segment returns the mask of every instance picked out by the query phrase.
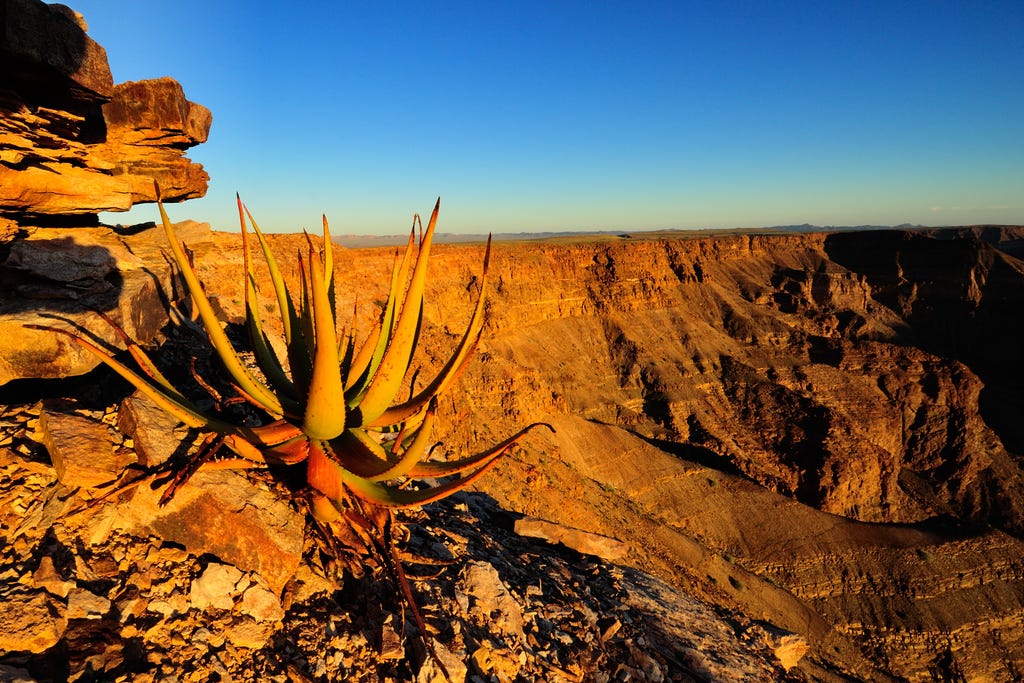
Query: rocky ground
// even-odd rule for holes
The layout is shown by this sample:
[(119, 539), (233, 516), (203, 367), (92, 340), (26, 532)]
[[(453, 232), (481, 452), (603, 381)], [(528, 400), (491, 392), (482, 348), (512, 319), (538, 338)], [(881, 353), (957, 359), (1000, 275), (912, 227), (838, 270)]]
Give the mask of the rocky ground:
[[(107, 406), (99, 405), (118, 385), (93, 378), (84, 384), (84, 401), (50, 398), (2, 407), (0, 423), (0, 681), (444, 681), (440, 666), (429, 657), (410, 613), (383, 572), (369, 570), (361, 577), (331, 571), (316, 539), (287, 490), (265, 472), (222, 471), (196, 477), (165, 510), (153, 509), (149, 483), (103, 499), (109, 480), (130, 465), (154, 456), (151, 444), (178, 445), (172, 428), (163, 432), (157, 414), (126, 418), (138, 396)], [(614, 541), (504, 511), (487, 494), (466, 492), (404, 516), (407, 533), (401, 542), (414, 587), (437, 656), (453, 681), (744, 681), (789, 680), (782, 664), (793, 665), (807, 648), (803, 640), (697, 601), (655, 577), (545, 540), (558, 538), (587, 551), (614, 554)], [(284, 518), (291, 528), (274, 529)]]

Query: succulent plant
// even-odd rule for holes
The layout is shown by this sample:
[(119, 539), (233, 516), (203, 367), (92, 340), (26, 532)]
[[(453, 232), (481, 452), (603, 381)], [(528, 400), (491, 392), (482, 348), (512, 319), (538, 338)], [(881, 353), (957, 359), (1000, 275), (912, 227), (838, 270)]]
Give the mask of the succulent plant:
[[(490, 242), (486, 246), (479, 294), (462, 339), (434, 379), (405, 400), (398, 399), (415, 352), (422, 321), (427, 265), (439, 211), (439, 199), (424, 232), (417, 216), (405, 248), (396, 253), (389, 294), (376, 329), (358, 346), (352, 330), (339, 337), (334, 292), (334, 255), (326, 216), (323, 221), (323, 248), (317, 249), (307, 233), (308, 259), (299, 258), (301, 288), (297, 298), (290, 293), (266, 238), (239, 197), (238, 206), (244, 255), (246, 324), (259, 373), (251, 370), (230, 342), (160, 201), (159, 212), (177, 265), (191, 297), (193, 308), (237, 393), (261, 412), (264, 423), (250, 427), (201, 410), (166, 378), (138, 344), (125, 337), (126, 344), (140, 371), (134, 370), (82, 335), (67, 333), (167, 412), (208, 436), (190, 463), (178, 470), (161, 498), (165, 503), (192, 474), (225, 447), (237, 456), (226, 466), (305, 465), (309, 510), (321, 524), (347, 523), (350, 529), (339, 537), (364, 536), (389, 524), (380, 510), (425, 504), (457, 491), (477, 479), (537, 423), (478, 454), (447, 462), (426, 459), (436, 417), (438, 396), (452, 387), (473, 355), (482, 331)], [(257, 283), (250, 255), (250, 223), (267, 265), (282, 322), (286, 359), (279, 358), (271, 344), (257, 305)], [(409, 480), (441, 478), (460, 475), (426, 487), (409, 488)]]

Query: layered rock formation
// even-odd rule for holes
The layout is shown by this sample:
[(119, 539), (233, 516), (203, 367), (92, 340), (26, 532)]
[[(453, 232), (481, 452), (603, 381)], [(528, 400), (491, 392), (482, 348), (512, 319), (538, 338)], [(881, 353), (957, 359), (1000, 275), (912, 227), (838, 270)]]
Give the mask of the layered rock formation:
[(63, 5), (48, 5), (37, 0), (0, 0), (0, 385), (19, 378), (78, 375), (96, 366), (96, 360), (61, 338), (26, 327), (65, 320), (116, 346), (120, 343), (115, 331), (93, 312), (100, 310), (142, 342), (150, 340), (166, 322), (164, 291), (170, 287), (170, 268), (158, 255), (166, 239), (154, 231), (135, 234), (98, 226), (96, 212), (128, 210), (136, 202), (155, 201), (154, 180), (159, 182), (165, 202), (203, 196), (209, 178), (201, 166), (184, 157), (185, 149), (206, 140), (212, 120), (209, 110), (187, 100), (180, 85), (170, 77), (114, 85), (104, 49), (87, 36), (84, 19)]
[[(878, 680), (887, 674), (920, 681), (941, 674), (1011, 681), (1024, 659), (1024, 482), (1020, 445), (1021, 346), (1024, 265), (1016, 258), (1024, 232), (1015, 229), (717, 238), (526, 249), (495, 254), (497, 283), (483, 363), (471, 374), (468, 409), (484, 423), (553, 418), (558, 434), (547, 449), (486, 483), (499, 500), (531, 514), (554, 517), (632, 540), (640, 556), (677, 576), (687, 566), (693, 582), (709, 576), (747, 611), (806, 635), (821, 648), (807, 657), (808, 671), (824, 658), (856, 678)], [(577, 499), (606, 499), (570, 512), (542, 487), (517, 487), (518, 478), (561, 461), (568, 466), (556, 478)], [(603, 491), (642, 509), (624, 512)]]
[[(52, 224), (56, 219), (50, 217), (127, 210), (136, 202), (156, 200), (152, 181), (159, 181), (166, 201), (175, 201), (205, 195), (208, 177), (201, 167), (184, 157), (184, 150), (206, 140), (212, 119), (208, 109), (187, 100), (180, 85), (170, 77), (114, 85), (104, 49), (87, 36), (83, 19), (63, 5), (48, 5), (37, 0), (3, 0), (0, 16), (0, 216), (21, 225)], [(29, 220), (24, 214), (39, 214)]]

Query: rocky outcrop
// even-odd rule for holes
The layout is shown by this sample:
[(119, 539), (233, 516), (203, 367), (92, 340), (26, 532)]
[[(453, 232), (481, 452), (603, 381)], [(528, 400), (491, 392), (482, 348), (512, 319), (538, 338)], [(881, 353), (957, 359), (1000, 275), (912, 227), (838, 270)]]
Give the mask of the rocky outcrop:
[[(7, 245), (7, 256), (0, 265), (0, 385), (19, 379), (79, 376), (100, 364), (92, 354), (73, 343), (70, 338), (31, 326), (60, 327), (79, 330), (112, 349), (124, 348), (123, 340), (104, 315), (138, 342), (151, 341), (168, 322), (168, 306), (177, 291), (170, 264), (163, 254), (167, 244), (163, 229), (119, 230), (105, 227), (84, 228), (39, 228)], [(187, 240), (200, 242), (209, 232), (208, 225), (189, 222), (180, 225)]]
[(206, 140), (212, 120), (209, 110), (187, 100), (181, 86), (170, 77), (114, 85), (104, 49), (88, 36), (84, 18), (62, 5), (49, 5), (37, 0), (0, 0), (0, 386), (18, 379), (80, 375), (96, 366), (96, 360), (65, 337), (31, 328), (36, 325), (69, 324), (114, 349), (124, 347), (116, 332), (95, 313), (104, 313), (136, 340), (148, 343), (167, 322), (168, 293), (172, 291), (169, 263), (158, 254), (165, 240), (158, 231), (117, 231), (97, 225), (96, 212), (128, 210), (135, 203), (156, 200), (154, 182), (158, 182), (165, 202), (203, 196), (209, 179), (202, 167), (183, 156), (186, 149)]
[(0, 147), (0, 216), (6, 220), (5, 232), (11, 234), (14, 225), (49, 225), (70, 220), (53, 216), (91, 215), (101, 211), (122, 211), (141, 201), (155, 201), (153, 181), (159, 181), (165, 201), (176, 201), (205, 195), (208, 177), (203, 168), (184, 157), (184, 150), (206, 140), (212, 120), (209, 110), (187, 100), (180, 85), (170, 77), (114, 85), (104, 49), (88, 37), (83, 19), (63, 5), (48, 5), (38, 0), (1, 0), (0, 5)]
[(514, 534), (499, 523), (503, 513), (485, 494), (460, 494), (412, 518), (407, 549), (445, 572), (428, 571), (413, 582), (446, 677), (426, 652), (392, 586), (370, 575), (338, 581), (326, 579), (313, 539), (306, 543), (303, 563), (292, 569), (284, 586), (268, 582), (265, 567), (247, 567), (224, 551), (245, 542), (245, 530), (222, 527), (224, 511), (238, 505), (258, 513), (254, 482), (237, 481), (222, 508), (186, 512), (183, 518), (222, 538), (219, 550), (205, 545), (183, 547), (156, 534), (128, 532), (102, 520), (132, 513), (136, 503), (108, 499), (101, 508), (67, 514), (78, 503), (70, 488), (56, 479), (53, 468), (38, 462), (35, 443), (18, 436), (12, 449), (0, 447), (0, 594), (0, 679), (13, 681), (146, 679), (349, 681), (499, 681), (667, 680), (798, 681), (784, 673), (799, 657), (799, 640), (738, 614), (720, 611), (659, 579)]

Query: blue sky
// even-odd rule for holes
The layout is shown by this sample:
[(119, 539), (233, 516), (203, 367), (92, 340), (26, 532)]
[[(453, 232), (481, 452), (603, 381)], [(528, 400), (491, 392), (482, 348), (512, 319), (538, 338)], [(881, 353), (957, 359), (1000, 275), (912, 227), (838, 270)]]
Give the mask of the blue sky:
[[(215, 229), (235, 230), (234, 192), (239, 191), (262, 226), (274, 230), (316, 228), (324, 211), (337, 233), (401, 233), (414, 212), (428, 213), (436, 196), (442, 196), (442, 230), (450, 232), (731, 227), (811, 223), (822, 225), (1024, 223), (1024, 2), (575, 2), (279, 2), (84, 0), (68, 3), (85, 16), (92, 37), (106, 48), (115, 82), (173, 75), (190, 99), (212, 109), (214, 120), (209, 141), (189, 151), (212, 175), (208, 196), (169, 208), (172, 218), (210, 221)], [(106, 214), (109, 222), (151, 221), (156, 208), (145, 204), (129, 214)]]

